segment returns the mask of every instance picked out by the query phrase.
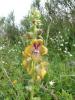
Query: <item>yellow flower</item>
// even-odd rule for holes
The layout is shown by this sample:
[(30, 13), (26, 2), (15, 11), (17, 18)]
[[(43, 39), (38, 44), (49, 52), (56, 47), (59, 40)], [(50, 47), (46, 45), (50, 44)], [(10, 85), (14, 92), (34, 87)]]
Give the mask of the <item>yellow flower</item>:
[(27, 57), (32, 57), (34, 59), (38, 58), (39, 60), (40, 56), (47, 54), (48, 50), (43, 44), (43, 40), (41, 39), (35, 39), (33, 40), (32, 40), (31, 44), (25, 48), (25, 49), (23, 53), (24, 56)]
[(38, 80), (41, 80), (41, 78), (38, 74), (36, 79)]
[(23, 60), (22, 64), (29, 74), (30, 68), (30, 63), (28, 61), (24, 60)]
[(40, 63), (42, 69), (43, 68), (47, 68), (48, 64), (48, 62), (44, 61)]
[(46, 74), (47, 72), (45, 68), (41, 68), (37, 74), (37, 80), (42, 80)]
[(17, 80), (14, 80), (12, 83), (13, 85), (17, 83)]
[(45, 61), (42, 62), (36, 66), (36, 69), (35, 69), (37, 77), (37, 80), (42, 80), (46, 74), (47, 73), (47, 69), (48, 63)]
[(22, 65), (26, 68), (27, 68), (29, 64), (28, 63), (26, 60), (23, 60)]
[(46, 74), (46, 70), (47, 69), (43, 68), (40, 70), (40, 76), (42, 80)]

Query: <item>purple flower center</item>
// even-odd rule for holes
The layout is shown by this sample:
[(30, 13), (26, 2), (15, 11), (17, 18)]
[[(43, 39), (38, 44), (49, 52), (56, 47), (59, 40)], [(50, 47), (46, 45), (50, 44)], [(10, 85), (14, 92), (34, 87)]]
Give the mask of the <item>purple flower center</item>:
[(38, 44), (34, 43), (33, 45), (35, 49), (38, 49), (40, 45), (40, 43)]
[(39, 51), (40, 43), (38, 44), (34, 43), (33, 45), (34, 49), (33, 53), (34, 51), (34, 54), (39, 54)]

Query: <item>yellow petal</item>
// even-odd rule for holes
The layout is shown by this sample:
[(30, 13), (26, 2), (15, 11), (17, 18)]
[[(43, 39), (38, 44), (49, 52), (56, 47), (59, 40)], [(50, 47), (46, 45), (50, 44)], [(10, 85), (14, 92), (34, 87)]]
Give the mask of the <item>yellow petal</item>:
[(32, 46), (30, 45), (28, 46), (27, 46), (23, 52), (23, 54), (26, 58), (27, 57), (31, 56), (32, 52)]
[(38, 39), (38, 43), (41, 43), (39, 44), (43, 45), (43, 40), (42, 39)]
[(43, 40), (41, 39), (33, 39), (31, 43), (32, 44), (37, 43), (35, 44), (39, 44), (40, 42), (41, 46), (43, 44)]
[(40, 47), (40, 51), (41, 55), (47, 54), (48, 53), (48, 49), (43, 45)]
[(23, 60), (22, 64), (26, 69), (28, 66), (28, 64), (26, 60)]
[(41, 79), (43, 79), (46, 73), (46, 69), (44, 68), (43, 67), (40, 71), (40, 75)]
[(33, 39), (31, 43), (32, 44), (37, 43), (37, 39)]
[(40, 65), (42, 68), (46, 68), (48, 66), (48, 62), (44, 61), (40, 63)]
[(12, 83), (13, 85), (17, 83), (17, 80), (14, 80)]
[(39, 80), (37, 81), (41, 80), (41, 78), (38, 74), (36, 79)]

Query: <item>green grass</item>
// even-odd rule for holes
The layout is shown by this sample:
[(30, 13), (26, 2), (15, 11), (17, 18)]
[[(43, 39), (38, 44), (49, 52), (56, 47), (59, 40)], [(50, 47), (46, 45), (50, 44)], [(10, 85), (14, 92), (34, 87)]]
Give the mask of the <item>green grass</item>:
[[(1, 38), (0, 41), (0, 47), (2, 47), (4, 45), (3, 49), (0, 49), (0, 100), (29, 100), (29, 91), (27, 91), (25, 87), (28, 85), (28, 80), (30, 80), (30, 77), (24, 69), (21, 64), (22, 62), (22, 52), (24, 48), (22, 41), (18, 43), (11, 45), (8, 40)], [(48, 70), (47, 74), (42, 82), (41, 82), (39, 91), (36, 92), (35, 96), (40, 97), (41, 97), (41, 100), (57, 100), (58, 97), (59, 99), (60, 100), (75, 100), (73, 99), (75, 96), (75, 76), (71, 76), (74, 75), (75, 75), (75, 67), (73, 66), (71, 66), (67, 63), (75, 57), (71, 58), (66, 57), (66, 59), (62, 61), (58, 55), (56, 53), (55, 56), (53, 56), (49, 62)], [(51, 81), (55, 81), (54, 86), (52, 86), (48, 83)], [(53, 54), (49, 54), (48, 58), (50, 59), (50, 55), (52, 55)], [(16, 79), (17, 82), (13, 84), (13, 83)], [(53, 92), (54, 96), (52, 95), (52, 91), (55, 91)], [(36, 91), (37, 89), (38, 87), (36, 87)], [(54, 97), (55, 95), (55, 99)]]

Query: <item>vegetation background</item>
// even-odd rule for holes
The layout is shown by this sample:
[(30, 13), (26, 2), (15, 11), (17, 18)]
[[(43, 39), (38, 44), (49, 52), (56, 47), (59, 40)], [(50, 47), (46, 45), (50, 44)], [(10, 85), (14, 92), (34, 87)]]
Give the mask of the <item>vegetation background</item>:
[[(48, 71), (47, 75), (45, 77), (40, 86), (40, 91), (39, 91), (34, 95), (41, 97), (41, 100), (75, 100), (75, 0), (47, 0), (45, 3), (44, 8), (42, 8), (40, 2), (42, 1), (40, 0), (34, 0), (34, 1), (31, 7), (35, 7), (39, 10), (41, 14), (42, 28), (43, 31), (39, 31), (41, 32), (43, 37), (46, 41), (46, 45), (49, 51), (47, 57), (49, 62)], [(22, 52), (27, 44), (26, 36), (26, 32), (30, 29), (30, 23), (29, 14), (22, 19), (19, 27), (15, 23), (15, 17), (14, 12), (11, 12), (6, 19), (5, 17), (0, 18), (0, 34), (1, 32), (0, 39), (0, 100), (29, 100), (29, 91), (25, 88), (27, 85), (30, 78), (30, 77), (27, 73), (23, 68), (21, 62), (22, 64)], [(50, 84), (53, 82), (54, 82), (54, 84)], [(37, 91), (37, 86), (36, 89)]]

